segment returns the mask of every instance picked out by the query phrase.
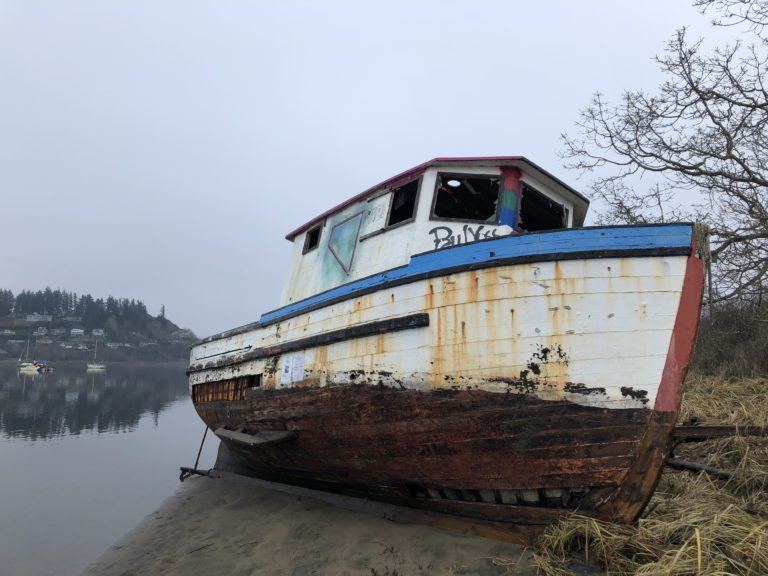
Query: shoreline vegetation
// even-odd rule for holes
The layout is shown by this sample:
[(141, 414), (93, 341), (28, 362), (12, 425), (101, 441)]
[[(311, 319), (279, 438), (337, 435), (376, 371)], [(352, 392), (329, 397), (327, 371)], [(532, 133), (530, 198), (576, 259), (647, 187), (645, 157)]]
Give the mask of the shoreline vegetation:
[(98, 349), (98, 361), (108, 363), (120, 361), (163, 361), (188, 359), (189, 345), (198, 338), (191, 330), (181, 328), (166, 317), (164, 304), (157, 316), (149, 314), (145, 305), (141, 300), (111, 297), (95, 298), (89, 294), (80, 295), (62, 290), (45, 289), (34, 292), (25, 290), (15, 296), (10, 290), (0, 289), (0, 360), (27, 357), (48, 362), (73, 361), (93, 361)]

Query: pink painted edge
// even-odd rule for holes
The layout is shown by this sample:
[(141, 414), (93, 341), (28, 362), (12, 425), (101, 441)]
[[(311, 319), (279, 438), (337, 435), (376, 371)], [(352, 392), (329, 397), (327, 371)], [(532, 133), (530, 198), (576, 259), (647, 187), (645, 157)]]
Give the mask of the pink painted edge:
[(692, 252), (687, 261), (679, 305), (666, 360), (654, 407), (656, 412), (677, 412), (680, 407), (682, 384), (685, 378), (693, 354), (700, 316), (700, 312), (704, 286), (704, 262), (696, 256), (695, 239), (692, 244)]
[(410, 177), (416, 178), (428, 168), (437, 164), (500, 162), (520, 162), (528, 165), (565, 188), (589, 204), (589, 200), (574, 189), (523, 156), (488, 156), (486, 157), (437, 157), (400, 173), (369, 188), (314, 218), (287, 234), (285, 238), (292, 241), (295, 237), (327, 217), (363, 199), (374, 192)]

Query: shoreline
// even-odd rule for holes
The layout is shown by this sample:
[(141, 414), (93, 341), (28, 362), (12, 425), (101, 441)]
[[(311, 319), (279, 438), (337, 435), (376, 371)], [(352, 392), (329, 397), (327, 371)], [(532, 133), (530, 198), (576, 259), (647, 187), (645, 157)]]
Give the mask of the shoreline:
[[(122, 365), (164, 367), (162, 366), (173, 367), (184, 365), (185, 371), (188, 364), (188, 359), (180, 359), (176, 360), (160, 360), (156, 361), (148, 360), (109, 360), (108, 365)], [(52, 365), (64, 365), (68, 366), (77, 365), (85, 365), (93, 359), (67, 359), (65, 360), (56, 360), (48, 362)], [(18, 359), (12, 358), (2, 358), (0, 361), (0, 366), (14, 366), (18, 364)]]
[(230, 473), (216, 471), (218, 478), (194, 477), (186, 482), (154, 512), (112, 546), (83, 573), (89, 576), (125, 576), (142, 574), (187, 575), (231, 574), (235, 575), (266, 574), (388, 575), (475, 574), (502, 574), (524, 576), (535, 574), (531, 551), (521, 546), (472, 534), (472, 528), (452, 530), (415, 522), (407, 510), (373, 502), (275, 484)]

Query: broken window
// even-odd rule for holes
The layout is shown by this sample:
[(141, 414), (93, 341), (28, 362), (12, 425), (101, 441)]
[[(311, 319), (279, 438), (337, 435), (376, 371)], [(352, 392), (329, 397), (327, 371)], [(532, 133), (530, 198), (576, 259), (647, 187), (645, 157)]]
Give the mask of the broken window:
[(320, 237), (322, 228), (322, 224), (318, 224), (318, 225), (312, 228), (306, 233), (304, 246), (302, 254), (305, 254), (310, 251), (316, 248), (319, 244)]
[(392, 190), (392, 197), (390, 207), (389, 216), (387, 222), (387, 227), (412, 220), (415, 216), (416, 204), (420, 180), (415, 180)]
[(555, 202), (543, 194), (523, 182), (522, 187), (522, 198), (519, 227), (523, 230), (531, 232), (536, 231), (557, 229), (564, 228), (566, 224), (565, 218), (566, 212), (563, 206)]
[(436, 218), (480, 222), (495, 223), (497, 218), (497, 208), (500, 184), (500, 176), (467, 175), (440, 173), (437, 176), (436, 190), (432, 215)]

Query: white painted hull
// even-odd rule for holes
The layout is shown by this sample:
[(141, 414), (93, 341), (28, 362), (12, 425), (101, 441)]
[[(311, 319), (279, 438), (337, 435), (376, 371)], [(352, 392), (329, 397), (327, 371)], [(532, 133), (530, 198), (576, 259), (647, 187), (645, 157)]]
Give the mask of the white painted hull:
[(526, 392), (547, 400), (564, 399), (584, 405), (611, 408), (653, 408), (670, 345), (686, 269), (687, 256), (654, 256), (638, 258), (601, 258), (503, 266), (420, 280), (340, 302), (264, 327), (194, 346), (191, 353), (191, 366), (237, 357), (244, 350), (270, 347), (376, 321), (418, 313), (429, 313), (429, 326), (354, 339), (190, 374), (190, 384), (229, 379), (249, 374), (262, 374), (264, 388), (342, 385), (365, 382), (425, 390), (467, 388), (503, 393), (513, 383), (527, 382)]
[(36, 374), (40, 372), (38, 365), (31, 363), (23, 363), (19, 365), (19, 372), (25, 374)]

